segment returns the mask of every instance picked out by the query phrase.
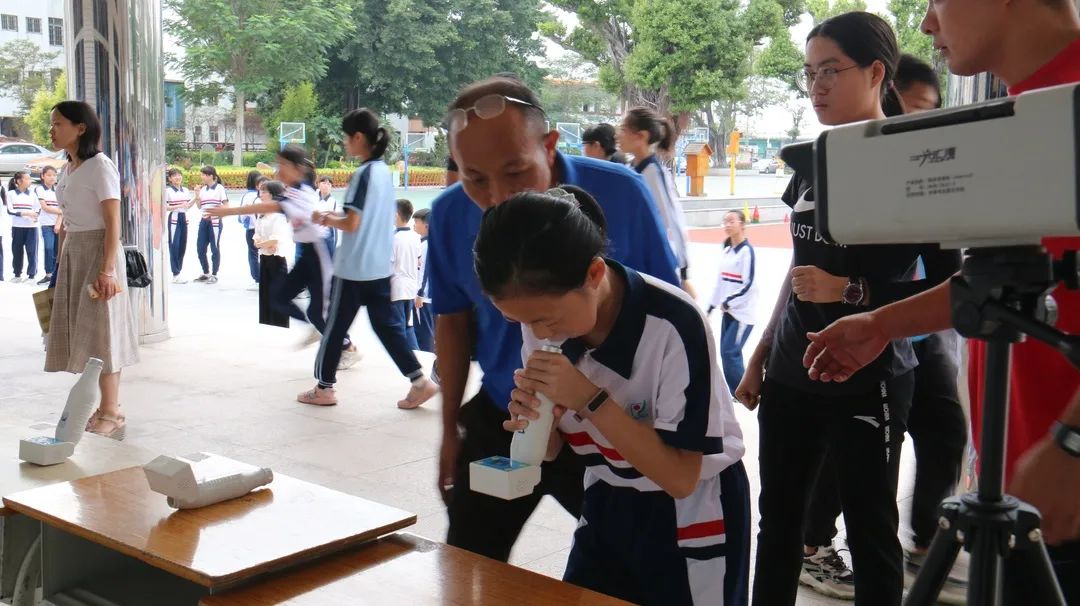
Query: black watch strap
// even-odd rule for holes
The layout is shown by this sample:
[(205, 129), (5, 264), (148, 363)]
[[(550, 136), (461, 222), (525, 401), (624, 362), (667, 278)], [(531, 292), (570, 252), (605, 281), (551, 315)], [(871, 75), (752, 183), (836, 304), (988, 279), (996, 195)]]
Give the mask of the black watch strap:
[(586, 414), (590, 415), (596, 412), (602, 405), (608, 401), (609, 395), (606, 390), (601, 389), (590, 401), (585, 407)]
[(1072, 426), (1067, 425), (1057, 420), (1052, 427), (1051, 433), (1056, 443), (1072, 457), (1080, 458), (1080, 427)]

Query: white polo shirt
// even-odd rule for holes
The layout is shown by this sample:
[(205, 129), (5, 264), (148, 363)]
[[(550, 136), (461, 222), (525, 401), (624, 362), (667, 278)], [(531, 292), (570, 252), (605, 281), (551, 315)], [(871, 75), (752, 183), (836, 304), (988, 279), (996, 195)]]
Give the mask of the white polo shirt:
[(59, 211), (60, 207), (57, 199), (55, 185), (51, 188), (47, 188), (43, 185), (36, 185), (33, 189), (43, 210), (39, 215), (39, 222), (41, 226), (46, 227), (56, 226), (58, 215), (44, 212), (44, 207), (48, 207), (53, 209)]
[[(627, 287), (619, 314), (607, 339), (598, 347), (588, 351), (576, 338), (563, 343), (563, 351), (589, 380), (609, 393), (611, 400), (606, 405), (617, 403), (634, 419), (651, 425), (667, 445), (703, 454), (699, 486), (689, 497), (675, 500), (678, 529), (695, 529), (684, 540), (680, 534), (679, 546), (700, 547), (724, 542), (720, 493), (719, 473), (742, 458), (745, 451), (741, 432), (723, 376), (709, 324), (699, 307), (686, 293), (676, 287), (608, 260), (608, 268), (625, 277)], [(592, 423), (570, 412), (563, 416), (557, 428), (575, 453), (586, 459), (585, 488), (599, 482), (646, 492), (663, 490), (628, 463)], [(523, 361), (542, 344), (527, 327), (523, 326)], [(718, 528), (714, 534), (697, 532), (704, 528)]]
[(288, 187), (283, 198), (276, 200), (280, 206), (293, 231), (293, 240), (297, 243), (311, 243), (318, 242), (326, 238), (328, 228), (315, 224), (311, 221), (318, 195), (310, 186), (305, 184), (298, 187)]
[(24, 192), (16, 190), (9, 190), (6, 192), (7, 200), (7, 211), (11, 216), (12, 226), (16, 228), (33, 228), (38, 227), (38, 220), (20, 216), (19, 213), (26, 212), (34, 212), (40, 214), (41, 210), (40, 203), (32, 188)]
[(418, 234), (409, 227), (396, 228), (392, 243), (391, 270), (391, 301), (414, 300), (420, 291), (420, 272), (419, 268), (421, 252), (421, 240)]
[(169, 185), (165, 189), (166, 197), (166, 207), (168, 212), (169, 223), (175, 225), (181, 220), (187, 224), (188, 218), (186, 211), (186, 206), (190, 201), (192, 197), (192, 192), (182, 185), (179, 189)]
[(737, 246), (725, 246), (720, 259), (720, 274), (711, 304), (718, 308), (726, 304), (729, 314), (742, 324), (756, 325), (758, 290), (756, 259), (755, 251), (747, 239)]
[[(219, 182), (211, 186), (204, 186), (199, 193), (199, 198), (198, 205), (201, 210), (220, 207), (228, 203), (228, 198), (226, 190)], [(202, 219), (212, 219), (211, 223), (216, 226), (220, 224), (220, 217), (215, 217), (211, 218), (204, 215)]]

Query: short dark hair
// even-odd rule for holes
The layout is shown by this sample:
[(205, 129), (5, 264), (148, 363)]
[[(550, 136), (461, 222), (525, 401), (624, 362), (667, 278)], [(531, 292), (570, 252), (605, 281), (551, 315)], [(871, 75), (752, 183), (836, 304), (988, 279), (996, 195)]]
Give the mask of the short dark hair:
[(314, 163), (310, 158), (306, 149), (299, 145), (291, 143), (283, 147), (277, 154), (280, 159), (290, 162), (300, 168), (303, 174), (302, 182), (295, 185), (305, 185), (314, 186), (315, 176), (315, 167)]
[(936, 92), (938, 99), (938, 108), (942, 101), (941, 96), (940, 81), (935, 71), (930, 65), (918, 58), (909, 54), (903, 54), (900, 58), (894, 80), (895, 87), (901, 92), (908, 90), (914, 84), (921, 83), (932, 87)]
[(167, 170), (166, 175), (166, 180), (171, 179), (175, 175), (183, 175), (183, 172), (178, 168), (174, 167)]
[(528, 103), (534, 107), (525, 106), (515, 103), (508, 103), (507, 108), (515, 108), (526, 116), (532, 124), (546, 129), (546, 117), (537, 95), (521, 79), (502, 76), (497, 76), (472, 83), (463, 88), (448, 108), (448, 112), (455, 109), (464, 109), (472, 106), (482, 97), (493, 94), (516, 98)]
[(327, 175), (322, 175), (318, 177), (317, 183), (321, 183), (320, 184), (324, 182), (328, 183), (333, 184), (332, 178)]
[(410, 200), (406, 199), (396, 199), (396, 205), (397, 213), (400, 219), (404, 222), (408, 222), (413, 217), (414, 207)]
[(88, 160), (101, 152), (99, 147), (102, 131), (100, 120), (90, 105), (82, 101), (74, 101), (70, 100), (60, 102), (53, 106), (52, 110), (57, 112), (74, 124), (84, 124), (85, 132), (79, 136), (77, 155), (80, 160)]
[(617, 149), (615, 135), (615, 128), (611, 124), (605, 123), (601, 123), (585, 130), (582, 136), (582, 143), (598, 143), (604, 151), (606, 155), (610, 156), (616, 153)]
[(55, 173), (57, 171), (56, 167), (55, 167), (51, 165), (46, 165), (46, 166), (42, 168), (41, 173), (42, 178), (46, 173), (51, 172)]
[(505, 202), (485, 211), (474, 249), (474, 268), (484, 292), (495, 299), (516, 294), (539, 295), (562, 295), (583, 285), (592, 260), (603, 254), (606, 247), (606, 221), (602, 209), (593, 197), (578, 187), (563, 184), (560, 188), (573, 195), (575, 200), (571, 201), (545, 193), (527, 192), (515, 195)]
[(880, 93), (882, 101), (882, 107), (886, 116), (898, 115), (903, 113), (898, 94), (893, 84), (900, 58), (900, 52), (892, 26), (882, 18), (869, 12), (853, 11), (827, 19), (813, 28), (807, 37), (807, 41), (819, 36), (832, 40), (850, 58), (859, 66), (863, 68), (869, 67), (876, 61), (882, 62), (885, 71)]
[(283, 199), (286, 189), (283, 183), (277, 180), (268, 180), (260, 184), (260, 186), (266, 189), (273, 199), (278, 200)]
[(623, 122), (635, 131), (646, 131), (649, 135), (648, 140), (649, 144), (656, 144), (661, 151), (669, 151), (674, 143), (674, 127), (670, 119), (663, 117), (653, 110), (645, 107), (637, 107), (628, 111)]
[(383, 157), (389, 144), (389, 135), (387, 130), (380, 126), (378, 115), (366, 108), (360, 108), (349, 111), (343, 118), (341, 127), (343, 132), (351, 137), (359, 132), (363, 134), (371, 150), (371, 159), (378, 159)]
[(415, 211), (412, 216), (415, 221), (419, 221), (425, 224), (429, 224), (430, 209), (423, 208)]
[(257, 170), (251, 170), (248, 174), (246, 180), (246, 190), (256, 190), (259, 182), (258, 180), (261, 178), (265, 179), (261, 172)]

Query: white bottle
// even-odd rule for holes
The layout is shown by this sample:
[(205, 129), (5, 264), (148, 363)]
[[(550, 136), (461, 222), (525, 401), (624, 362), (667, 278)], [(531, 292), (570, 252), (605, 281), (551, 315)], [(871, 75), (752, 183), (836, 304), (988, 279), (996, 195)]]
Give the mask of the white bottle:
[[(553, 410), (554, 404), (548, 397), (541, 393), (535, 394), (540, 401), (540, 407), (535, 409), (540, 415), (539, 419), (531, 420), (526, 428), (515, 433), (512, 438), (510, 452), (510, 458), (515, 461), (532, 465), (539, 465), (543, 462), (546, 455), (554, 419)], [(541, 350), (546, 352), (561, 353), (561, 348), (546, 341)]]
[(100, 405), (100, 395), (99, 379), (103, 366), (103, 361), (96, 358), (90, 358), (87, 363), (82, 374), (70, 391), (64, 410), (56, 428), (55, 437), (58, 441), (76, 444), (80, 441), (90, 417), (94, 410)]
[(273, 472), (268, 468), (261, 468), (253, 470), (246, 471), (198, 483), (195, 488), (193, 498), (185, 498), (177, 496), (168, 496), (167, 501), (170, 506), (179, 509), (191, 509), (203, 507), (246, 495), (253, 490), (273, 481)]

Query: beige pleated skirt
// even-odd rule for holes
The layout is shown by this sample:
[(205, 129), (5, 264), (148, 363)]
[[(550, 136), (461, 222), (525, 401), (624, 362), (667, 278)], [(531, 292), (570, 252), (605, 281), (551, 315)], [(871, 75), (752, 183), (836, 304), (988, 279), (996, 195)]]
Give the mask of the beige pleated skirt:
[(104, 248), (105, 230), (67, 233), (58, 261), (58, 272), (47, 344), (45, 371), (82, 373), (89, 358), (100, 358), (104, 363), (102, 373), (114, 373), (139, 361), (136, 325), (129, 299), (126, 272), (126, 264), (121, 246), (114, 263), (117, 282), (122, 291), (108, 301), (90, 298), (87, 286), (95, 281), (100, 270)]

